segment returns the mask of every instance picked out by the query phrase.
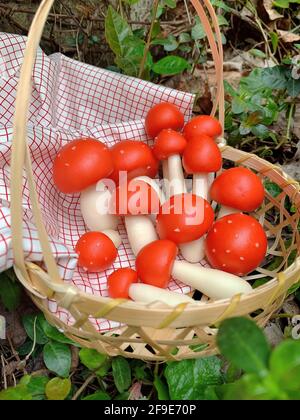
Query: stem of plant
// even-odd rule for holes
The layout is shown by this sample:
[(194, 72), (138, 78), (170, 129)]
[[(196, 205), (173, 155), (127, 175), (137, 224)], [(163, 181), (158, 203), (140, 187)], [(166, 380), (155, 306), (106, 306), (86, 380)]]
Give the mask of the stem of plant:
[(145, 46), (144, 53), (141, 63), (138, 77), (141, 78), (143, 77), (146, 62), (148, 53), (149, 51), (152, 38), (153, 28), (154, 30), (154, 25), (156, 20), (157, 12), (159, 4), (159, 0), (154, 0), (153, 9), (152, 8), (153, 11), (151, 23), (148, 35), (147, 41)]
[(293, 115), (295, 107), (295, 103), (293, 102), (290, 106), (290, 108), (288, 117), (287, 130), (286, 137), (289, 141), (290, 137), (290, 132), (292, 120)]

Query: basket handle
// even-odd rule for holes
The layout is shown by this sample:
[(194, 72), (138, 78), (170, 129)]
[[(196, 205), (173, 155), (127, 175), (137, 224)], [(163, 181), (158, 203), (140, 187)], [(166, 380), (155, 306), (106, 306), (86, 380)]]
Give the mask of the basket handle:
[[(14, 120), (12, 147), (10, 184), (11, 192), (11, 218), (12, 244), (15, 266), (26, 281), (31, 282), (27, 271), (23, 247), (23, 235), (22, 228), (23, 224), (22, 193), (23, 169), (25, 164), (28, 181), (33, 214), (44, 259), (49, 276), (55, 283), (62, 283), (56, 262), (51, 250), (48, 234), (45, 228), (36, 190), (29, 147), (27, 141), (27, 126), (32, 87), (32, 76), (36, 55), (46, 21), (55, 0), (43, 0), (40, 5), (33, 20), (28, 36), (23, 62), (21, 69), (17, 92)], [(217, 87), (216, 98), (212, 112), (213, 116), (219, 108), (219, 120), (224, 127), (224, 100), (223, 77), (223, 50), (221, 36), (216, 14), (209, 0), (203, 0), (214, 26), (217, 44), (212, 29), (204, 8), (199, 0), (191, 0), (207, 35), (216, 69), (216, 81)]]

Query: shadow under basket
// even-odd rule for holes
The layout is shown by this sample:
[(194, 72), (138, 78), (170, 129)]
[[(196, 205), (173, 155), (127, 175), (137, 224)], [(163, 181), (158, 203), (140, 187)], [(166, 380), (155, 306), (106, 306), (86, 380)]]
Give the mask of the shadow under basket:
[[(200, 357), (218, 353), (215, 340), (219, 323), (228, 317), (239, 316), (251, 317), (261, 326), (265, 325), (275, 311), (280, 308), (291, 287), (300, 280), (300, 241), (298, 228), (300, 217), (299, 211), (300, 201), (299, 184), (290, 178), (278, 167), (254, 155), (243, 152), (225, 145), (220, 145), (224, 160), (236, 165), (243, 165), (253, 170), (262, 178), (263, 182), (270, 181), (278, 185), (282, 191), (275, 197), (266, 192), (264, 204), (254, 215), (259, 219), (268, 235), (269, 243), (268, 255), (263, 267), (258, 268), (252, 277), (252, 281), (264, 278), (266, 283), (256, 288), (247, 296), (236, 295), (231, 300), (198, 302), (178, 305), (175, 309), (157, 302), (151, 305), (134, 302), (89, 295), (62, 281), (58, 274), (56, 263), (51, 253), (48, 238), (39, 209), (26, 138), (27, 111), (31, 92), (30, 81), (36, 53), (47, 17), (54, 0), (43, 0), (33, 22), (29, 35), (26, 52), (21, 72), (17, 98), (12, 152), (11, 189), (12, 236), (16, 275), (27, 290), (34, 303), (42, 310), (49, 322), (65, 332), (67, 336), (84, 347), (92, 348), (112, 356), (121, 355), (130, 358), (156, 361), (177, 360)], [(22, 248), (22, 201), (21, 192), (23, 169), (25, 167), (29, 181), (33, 213), (38, 231), (47, 272), (35, 264), (26, 262)], [(208, 0), (203, 1), (211, 18), (209, 22), (202, 5), (198, 0), (191, 0), (206, 30), (216, 67), (217, 79), (217, 105), (220, 121), (224, 122), (224, 101), (222, 63), (222, 44), (216, 16), (212, 7)], [(104, 318), (121, 323), (126, 326), (104, 333), (98, 333), (89, 320), (90, 317), (97, 318)], [(74, 325), (67, 325), (49, 311), (48, 304), (49, 298), (70, 312), (75, 320)], [(218, 46), (216, 44), (210, 24), (214, 26)], [(276, 257), (276, 263), (271, 271), (270, 264)]]

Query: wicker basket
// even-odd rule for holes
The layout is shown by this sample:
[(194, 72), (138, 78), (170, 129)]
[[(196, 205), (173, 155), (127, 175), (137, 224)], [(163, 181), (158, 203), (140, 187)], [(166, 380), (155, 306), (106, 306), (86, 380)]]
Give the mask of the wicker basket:
[[(290, 287), (300, 279), (300, 240), (298, 231), (300, 196), (298, 183), (290, 178), (279, 168), (257, 157), (221, 144), (223, 158), (236, 164), (246, 166), (257, 172), (263, 179), (267, 178), (281, 187), (282, 192), (275, 198), (266, 193), (264, 204), (256, 214), (267, 232), (270, 242), (268, 254), (269, 259), (280, 256), (283, 260), (274, 272), (261, 267), (251, 279), (269, 276), (270, 281), (246, 296), (237, 295), (233, 299), (213, 302), (207, 301), (205, 305), (197, 303), (180, 305), (174, 309), (157, 302), (151, 305), (88, 295), (62, 281), (52, 254), (39, 207), (31, 164), (29, 148), (26, 142), (27, 113), (31, 92), (31, 77), (37, 49), (46, 20), (54, 0), (43, 0), (34, 19), (29, 35), (20, 78), (16, 103), (11, 168), (11, 191), (12, 237), (15, 262), (15, 272), (34, 302), (44, 313), (49, 322), (62, 329), (66, 335), (83, 346), (96, 349), (100, 352), (114, 356), (121, 355), (131, 358), (159, 361), (200, 357), (217, 353), (215, 339), (218, 323), (223, 319), (234, 316), (252, 316), (262, 327), (282, 304)], [(216, 68), (217, 81), (216, 96), (213, 113), (218, 109), (220, 122), (224, 122), (224, 106), (222, 45), (220, 32), (214, 10), (208, 0), (203, 0), (203, 5), (197, 0), (191, 0), (200, 18), (207, 34)], [(22, 246), (22, 179), (24, 166), (29, 180), (32, 208), (41, 244), (47, 271), (42, 270), (39, 266), (25, 261)], [(94, 328), (89, 320), (90, 316), (97, 318), (104, 318), (126, 324), (124, 328), (100, 334)], [(76, 321), (73, 326), (66, 325), (57, 317), (49, 312), (47, 298), (55, 300), (59, 306), (67, 309)], [(291, 215), (285, 208), (284, 204), (287, 197), (297, 210)], [(289, 232), (290, 238), (288, 245), (283, 238), (282, 231)], [(297, 256), (292, 262), (290, 257), (296, 251)], [(209, 26), (211, 21), (215, 31)]]

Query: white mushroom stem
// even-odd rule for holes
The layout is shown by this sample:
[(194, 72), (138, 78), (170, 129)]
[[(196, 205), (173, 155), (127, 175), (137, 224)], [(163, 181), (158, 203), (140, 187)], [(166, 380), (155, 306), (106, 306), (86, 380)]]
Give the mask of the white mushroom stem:
[(145, 284), (137, 283), (133, 283), (129, 288), (129, 296), (132, 300), (146, 303), (163, 302), (169, 306), (174, 307), (181, 303), (197, 303), (192, 298), (186, 295), (173, 292), (153, 286)]
[(164, 185), (165, 195), (167, 199), (170, 197), (169, 182), (168, 162), (167, 160), (163, 160), (162, 163), (162, 167), (163, 175)]
[(158, 235), (151, 219), (146, 215), (141, 215), (137, 216), (125, 216), (125, 224), (129, 242), (132, 250), (135, 256), (138, 254), (141, 249), (150, 243), (158, 239)]
[(89, 230), (94, 231), (102, 231), (107, 229), (111, 230), (116, 230), (119, 222), (119, 218), (115, 215), (109, 214), (109, 205), (112, 194), (107, 188), (105, 184), (101, 182), (99, 182), (92, 186), (81, 193), (80, 201), (81, 211), (85, 223)]
[[(137, 216), (125, 216), (125, 223), (128, 239), (133, 252), (135, 257), (143, 247), (152, 242), (158, 239), (158, 237), (154, 224), (156, 219), (156, 215), (153, 219), (151, 215), (141, 215)], [(141, 180), (150, 185), (156, 192), (159, 198), (160, 203), (163, 203), (165, 201), (165, 197), (158, 184), (155, 180), (145, 176), (141, 176), (134, 179), (135, 180)]]
[(207, 200), (209, 200), (209, 174), (207, 173), (198, 173), (193, 175), (193, 194), (194, 194), (203, 198)]
[(170, 196), (185, 193), (187, 192), (184, 175), (182, 164), (182, 160), (180, 155), (173, 155), (168, 158), (168, 176), (169, 188)]
[(180, 250), (182, 255), (185, 260), (191, 263), (198, 263), (204, 259), (205, 255), (204, 248), (205, 238), (203, 237), (199, 239), (188, 243), (184, 243), (180, 245)]
[(242, 212), (238, 210), (230, 207), (225, 206), (221, 206), (220, 210), (219, 211), (217, 219), (219, 219), (225, 216), (227, 216), (231, 214), (236, 214)]
[(232, 297), (237, 294), (249, 294), (252, 290), (251, 285), (239, 277), (229, 273), (218, 270), (207, 268), (181, 261), (175, 261), (173, 268), (172, 275), (174, 278), (200, 291), (207, 296), (214, 300), (220, 300)]
[(121, 246), (122, 240), (120, 235), (117, 231), (113, 230), (103, 230), (102, 233), (109, 237), (114, 244), (116, 248), (119, 248), (120, 244)]
[[(204, 246), (205, 238), (203, 237), (199, 239), (188, 243), (182, 244), (180, 246), (181, 253), (185, 260), (191, 263), (197, 263), (201, 261), (205, 256)], [(193, 194), (204, 198), (209, 201), (209, 192), (210, 174), (206, 173), (197, 173), (199, 174), (194, 174), (193, 179)]]

